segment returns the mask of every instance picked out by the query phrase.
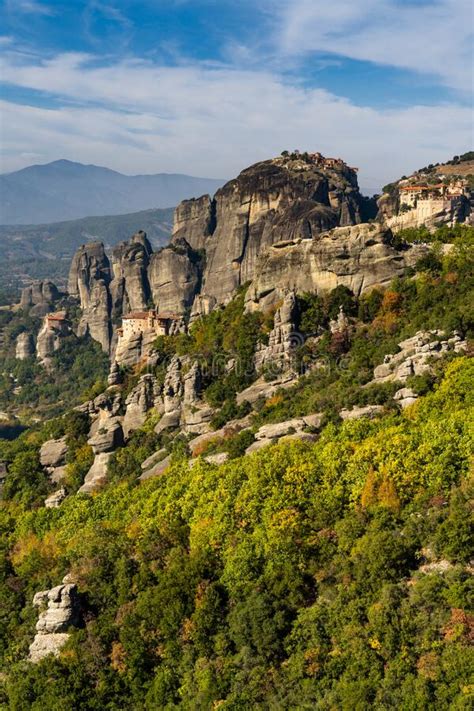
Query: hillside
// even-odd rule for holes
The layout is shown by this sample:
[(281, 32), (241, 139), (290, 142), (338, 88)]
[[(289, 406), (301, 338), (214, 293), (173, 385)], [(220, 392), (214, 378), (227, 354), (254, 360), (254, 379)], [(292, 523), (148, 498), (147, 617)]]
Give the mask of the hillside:
[(177, 174), (165, 174), (128, 176), (106, 168), (93, 165), (85, 165), (66, 160), (59, 160), (43, 165), (34, 165), (12, 173), (0, 175), (0, 189), (1, 199), (0, 222), (9, 225), (28, 225), (76, 219), (93, 215), (114, 215), (151, 209), (172, 207), (184, 199), (214, 191), (225, 181)]
[(356, 172), (339, 159), (295, 152), (252, 165), (214, 194), (183, 202), (176, 208), (171, 243), (155, 252), (144, 230), (108, 249), (98, 240), (81, 245), (72, 259), (66, 293), (45, 279), (24, 289), (18, 306), (0, 310), (0, 549), (4, 553), (0, 570), (0, 706), (16, 711), (65, 708), (152, 711), (156, 709), (312, 709), (468, 709), (472, 690), (472, 512), (474, 280), (474, 227), (465, 223), (393, 233), (384, 221), (367, 223), (369, 206), (359, 193)]

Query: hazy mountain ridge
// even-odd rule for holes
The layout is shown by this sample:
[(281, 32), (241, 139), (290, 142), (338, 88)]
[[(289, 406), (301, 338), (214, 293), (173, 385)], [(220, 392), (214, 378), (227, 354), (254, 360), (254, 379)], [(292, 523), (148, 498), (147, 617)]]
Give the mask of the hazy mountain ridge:
[(0, 220), (3, 224), (16, 225), (27, 225), (77, 219), (93, 215), (111, 215), (157, 208), (168, 208), (178, 204), (181, 200), (217, 190), (225, 181), (218, 179), (201, 178), (181, 174), (125, 175), (107, 168), (93, 165), (86, 165), (66, 160), (59, 160), (48, 164), (31, 166), (15, 172), (0, 175), (0, 189), (2, 196)]

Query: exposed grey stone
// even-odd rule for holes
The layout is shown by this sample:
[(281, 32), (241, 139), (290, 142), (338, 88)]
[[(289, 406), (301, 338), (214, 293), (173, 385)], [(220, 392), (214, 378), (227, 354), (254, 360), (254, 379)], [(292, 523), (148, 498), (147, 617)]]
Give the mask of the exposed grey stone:
[(89, 438), (88, 443), (92, 448), (93, 452), (97, 455), (106, 452), (110, 452), (123, 445), (124, 441), (121, 420), (119, 417), (108, 417), (100, 421), (100, 426), (92, 437)]
[(66, 436), (59, 439), (48, 440), (40, 447), (40, 462), (42, 466), (49, 468), (54, 468), (59, 467), (65, 464), (68, 448), (66, 442)]
[(157, 381), (156, 377), (150, 374), (144, 374), (139, 380), (137, 385), (129, 394), (125, 402), (126, 409), (122, 425), (125, 438), (129, 436), (130, 432), (137, 429), (143, 425), (150, 410), (158, 406), (162, 406), (160, 395), (161, 389)]
[(63, 488), (61, 488), (56, 491), (46, 498), (44, 503), (46, 508), (57, 508), (62, 502), (66, 497), (66, 490)]
[(99, 489), (107, 482), (107, 476), (108, 464), (113, 452), (102, 452), (96, 455), (93, 463), (86, 476), (83, 485), (79, 488), (79, 493), (90, 493)]
[(141, 467), (144, 472), (149, 469), (160, 461), (165, 458), (166, 452), (166, 448), (162, 448), (155, 452), (142, 462)]
[(19, 360), (25, 360), (31, 357), (35, 354), (35, 349), (33, 339), (31, 333), (24, 332), (19, 334), (16, 340), (16, 352), (15, 357)]
[(276, 439), (302, 429), (306, 424), (303, 418), (294, 418), (283, 422), (272, 424), (263, 425), (256, 433), (255, 436), (256, 440), (267, 439)]
[(345, 420), (359, 419), (365, 417), (373, 418), (380, 414), (384, 411), (384, 407), (381, 405), (366, 405), (368, 406), (359, 407), (355, 406), (350, 410), (344, 409), (339, 412), (340, 417)]
[(204, 458), (206, 462), (211, 464), (218, 465), (224, 464), (228, 459), (229, 456), (227, 452), (220, 452), (222, 453), (218, 453), (210, 455), (205, 456)]
[(42, 609), (36, 627), (36, 634), (29, 650), (29, 661), (36, 663), (49, 654), (58, 655), (61, 649), (69, 637), (68, 630), (72, 627), (78, 627), (82, 624), (81, 608), (76, 585), (72, 583), (68, 584), (62, 584), (52, 589), (36, 593), (33, 599), (33, 605)]
[(171, 455), (169, 455), (142, 473), (139, 477), (140, 481), (145, 481), (151, 478), (156, 477), (164, 473), (171, 463)]

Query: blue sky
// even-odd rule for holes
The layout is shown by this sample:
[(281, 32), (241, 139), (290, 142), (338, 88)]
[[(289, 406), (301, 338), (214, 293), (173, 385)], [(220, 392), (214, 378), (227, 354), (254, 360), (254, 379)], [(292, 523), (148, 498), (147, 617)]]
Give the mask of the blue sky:
[(0, 2), (1, 38), (1, 168), (3, 172), (63, 157), (108, 166), (127, 173), (177, 172), (229, 178), (248, 164), (294, 147), (339, 155), (360, 167), (360, 183), (369, 191), (428, 162), (446, 159), (472, 147), (472, 6), (470, 0), (332, 0), (182, 0), (4, 0)]

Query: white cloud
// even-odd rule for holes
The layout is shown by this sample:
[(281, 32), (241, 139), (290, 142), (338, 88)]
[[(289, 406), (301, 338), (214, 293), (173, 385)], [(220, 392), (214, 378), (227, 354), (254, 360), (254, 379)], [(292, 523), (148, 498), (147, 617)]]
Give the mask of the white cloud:
[(269, 5), (273, 10), (275, 24), (274, 39), (278, 51), (288, 56), (302, 55), (309, 52), (328, 52), (359, 60), (364, 60), (432, 75), (448, 86), (463, 91), (472, 91), (472, 65), (473, 7), (471, 0), (429, 0), (425, 2), (401, 2), (397, 0), (337, 0), (331, 3), (324, 0), (269, 0)]
[(180, 172), (218, 177), (230, 177), (249, 164), (295, 147), (341, 156), (351, 164), (360, 166), (360, 184), (375, 189), (385, 182), (429, 162), (445, 159), (470, 147), (471, 113), (468, 108), (447, 104), (430, 107), (418, 106), (387, 111), (357, 106), (326, 91), (287, 85), (279, 76), (263, 71), (236, 71), (224, 66), (201, 65), (166, 67), (130, 58), (108, 66), (97, 66), (94, 57), (78, 54), (59, 55), (46, 61), (4, 52), (2, 77), (16, 86), (50, 92), (60, 98), (61, 106), (48, 109), (3, 102), (1, 136), (3, 146), (2, 171), (14, 170), (29, 163), (21, 154), (41, 153), (40, 163), (62, 157), (109, 166), (124, 172)]
[(34, 14), (38, 15), (51, 16), (55, 14), (52, 7), (39, 2), (36, 0), (7, 0), (7, 9), (11, 12), (18, 12), (28, 14)]

